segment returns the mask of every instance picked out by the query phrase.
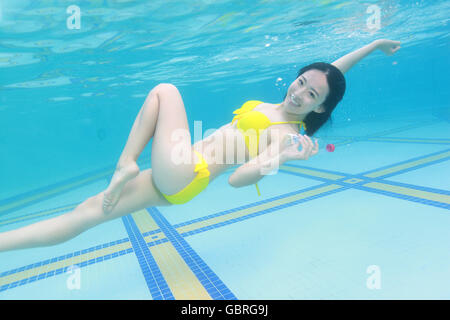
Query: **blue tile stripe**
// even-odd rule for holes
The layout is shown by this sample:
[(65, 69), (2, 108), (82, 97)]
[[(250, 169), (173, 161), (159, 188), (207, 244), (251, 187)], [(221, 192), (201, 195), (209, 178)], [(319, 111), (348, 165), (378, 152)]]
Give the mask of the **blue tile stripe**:
[[(43, 187), (38, 188), (33, 190), (6, 198), (0, 200), (0, 216), (43, 201), (53, 198), (56, 196), (69, 192), (103, 179), (110, 179), (114, 172), (115, 165), (113, 166), (109, 166), (86, 173)], [(150, 162), (149, 156), (139, 161), (140, 168), (145, 168)], [(12, 203), (13, 205), (8, 209), (3, 209), (2, 206), (8, 206)], [(76, 185), (74, 186), (68, 187), (68, 185)], [(94, 178), (93, 176), (98, 176)]]
[[(319, 138), (328, 139), (335, 139), (352, 140), (347, 143), (362, 142), (373, 142), (367, 139), (378, 138), (392, 134), (406, 131), (412, 129), (416, 129), (425, 127), (430, 125), (434, 125), (439, 122), (444, 122), (437, 120), (432, 120), (425, 121), (416, 124), (416, 123), (405, 125), (401, 127), (390, 129), (385, 130), (365, 135), (359, 136), (319, 136)], [(392, 137), (384, 137), (388, 139)]]
[(416, 197), (392, 192), (385, 190), (381, 190), (364, 186), (359, 186), (357, 185), (353, 187), (360, 190), (365, 191), (366, 191), (383, 195), (409, 201), (420, 203), (426, 205), (428, 205), (445, 209), (450, 210), (450, 204), (435, 201)]
[[(282, 169), (281, 168), (277, 171), (279, 171), (279, 173), (283, 173), (300, 177), (305, 178), (309, 180), (315, 180), (320, 181), (324, 183), (329, 183), (329, 184), (333, 183), (338, 184), (343, 184), (339, 181), (345, 180), (351, 178), (351, 176), (345, 176), (344, 178), (337, 180), (332, 180), (322, 177), (305, 174), (297, 172), (292, 172), (288, 170)], [(308, 168), (316, 171), (321, 172), (321, 170), (313, 169), (315, 168)], [(293, 165), (288, 165), (291, 166)]]
[[(371, 173), (377, 172), (397, 166), (424, 159), (433, 156), (445, 153), (450, 151), (450, 147), (449, 149), (440, 150), (440, 151), (413, 158), (407, 160), (392, 164), (387, 165), (379, 168), (364, 172), (357, 174), (360, 176), (364, 176)], [(376, 178), (385, 178), (403, 173), (414, 170), (434, 164), (449, 160), (449, 157), (444, 158), (428, 162), (415, 166), (397, 171), (393, 173), (381, 176)]]
[[(381, 190), (374, 188), (364, 186), (362, 185), (371, 182), (377, 182), (382, 183), (388, 185), (396, 186), (405, 187), (422, 191), (446, 195), (450, 195), (450, 192), (446, 190), (432, 188), (401, 183), (374, 178), (370, 178), (354, 175), (338, 180), (333, 181), (324, 184), (324, 185), (335, 184), (344, 187), (344, 189), (338, 189), (333, 192), (340, 192), (352, 188), (396, 198), (420, 203), (445, 209), (449, 209), (449, 205), (446, 203), (400, 194), (385, 190)], [(355, 177), (361, 179), (362, 181), (355, 183), (347, 183), (342, 180), (347, 180)], [(306, 177), (304, 174), (294, 172), (284, 171), (288, 174), (297, 176)], [(310, 179), (324, 181), (328, 180), (318, 177), (310, 177)]]
[(166, 236), (189, 267), (210, 295), (215, 300), (238, 300), (231, 291), (207, 265), (190, 246), (179, 233), (178, 233), (155, 207), (147, 208), (147, 210)]
[(30, 269), (51, 263), (57, 261), (59, 261), (71, 258), (74, 256), (76, 256), (97, 250), (105, 248), (119, 244), (129, 241), (128, 237), (111, 242), (100, 245), (95, 246), (85, 249), (77, 251), (64, 255), (50, 259), (49, 259), (32, 264), (0, 273), (0, 277)]
[[(0, 200), (0, 208), (4, 205), (7, 205), (11, 203), (17, 202), (18, 204), (13, 206), (8, 209), (0, 209), (0, 216), (11, 212), (52, 198), (59, 195), (66, 193), (90, 184), (100, 179), (104, 179), (109, 175), (105, 174), (104, 176), (94, 179), (89, 179), (90, 178), (95, 175), (98, 175), (100, 170), (96, 170), (96, 172), (91, 172), (66, 180), (64, 180), (46, 187), (40, 188), (8, 198)], [(68, 188), (66, 186), (76, 183), (76, 187), (72, 187)], [(88, 179), (87, 181), (79, 182), (85, 179)]]
[[(450, 140), (446, 139), (434, 139), (416, 138), (418, 139), (410, 138), (385, 137), (387, 138), (367, 138), (368, 140), (366, 141), (371, 142), (394, 143), (411, 144), (432, 144), (443, 145), (450, 144)], [(416, 140), (421, 140), (419, 141), (414, 141)], [(397, 139), (399, 140), (394, 140)]]
[[(434, 119), (432, 120), (425, 121), (418, 123), (408, 124), (397, 128), (389, 129), (380, 132), (376, 132), (371, 134), (365, 135), (367, 136), (357, 137), (360, 139), (364, 139), (384, 136), (409, 130), (412, 129), (416, 129), (425, 127), (430, 125), (434, 125), (438, 122), (440, 121)], [(390, 137), (385, 137), (388, 138)]]
[[(85, 249), (69, 253), (68, 254), (38, 262), (32, 264), (9, 270), (0, 273), (0, 278), (23, 271), (35, 268), (54, 262), (72, 258), (72, 257), (113, 246), (130, 241), (128, 237), (107, 243), (102, 244)], [(43, 280), (51, 276), (67, 272), (67, 267), (48, 272), (48, 273), (35, 276), (21, 280), (20, 285), (23, 285), (27, 283), (31, 283), (37, 280)], [(122, 250), (109, 254), (95, 258), (95, 263), (101, 262), (127, 254), (135, 251), (131, 248), (126, 250)], [(168, 239), (162, 239), (158, 240), (154, 240), (147, 243), (149, 247), (168, 242)], [(7, 284), (0, 287), (0, 292), (8, 289), (12, 289), (20, 284), (16, 283)], [(94, 263), (93, 259), (83, 263), (77, 264), (80, 268)], [(159, 229), (154, 231), (148, 232), (149, 234), (161, 232), (161, 230)]]
[[(380, 182), (385, 181), (380, 179), (382, 179), (401, 174), (421, 168), (449, 160), (449, 157), (427, 162), (422, 164), (396, 171), (392, 173), (381, 176), (375, 178), (367, 177), (366, 175), (374, 172), (378, 172), (387, 169), (397, 166), (409, 163), (444, 153), (450, 151), (450, 149), (445, 149), (440, 151), (413, 158), (403, 161), (397, 163), (391, 164), (368, 171), (356, 174), (351, 174), (335, 171), (319, 168), (298, 165), (293, 163), (285, 164), (283, 166), (317, 171), (320, 172), (333, 174), (345, 177), (341, 179), (335, 181), (340, 181), (352, 178), (356, 178)], [(329, 179), (300, 173), (295, 173), (296, 175), (304, 177), (310, 179), (321, 180), (319, 181), (329, 182)], [(286, 173), (292, 174), (292, 172), (286, 170), (280, 169), (279, 171)]]
[[(3, 272), (0, 274), (0, 278), (9, 275), (31, 269), (50, 264), (51, 263), (67, 259), (97, 250), (129, 241), (130, 239), (126, 238), (101, 245), (99, 245), (57, 257), (14, 269)], [(0, 292), (37, 281), (41, 280), (64, 273), (66, 273), (71, 266), (61, 268), (47, 272), (4, 285), (0, 287)], [(97, 257), (77, 264), (78, 268), (83, 268), (89, 265), (105, 261), (133, 252), (133, 249), (122, 250), (118, 252), (100, 257)]]
[[(343, 176), (343, 178), (336, 180), (330, 180), (326, 178), (304, 174), (287, 170), (281, 169), (278, 171), (288, 174), (310, 179), (321, 181), (327, 183), (333, 183), (338, 185), (350, 187), (365, 191), (372, 192), (405, 200), (421, 203), (442, 208), (448, 208), (448, 204), (400, 194), (392, 192), (379, 190), (374, 188), (366, 187), (361, 185), (371, 182), (377, 182), (390, 185), (403, 187), (439, 194), (450, 195), (450, 191), (446, 190), (427, 187), (386, 180), (386, 178), (394, 176), (445, 161), (450, 159), (449, 157), (427, 162), (423, 164), (417, 165), (388, 174), (374, 178), (366, 176), (367, 174), (380, 171), (426, 158), (448, 152), (450, 149), (447, 149), (429, 154), (386, 166), (366, 172), (357, 174), (349, 174), (328, 170), (319, 169), (293, 164), (286, 164), (285, 167), (291, 167), (318, 171)], [(350, 183), (345, 181), (356, 178), (362, 180), (356, 183)]]
[[(330, 169), (317, 168), (306, 166), (299, 165), (292, 162), (288, 163), (283, 164), (283, 166), (289, 167), (293, 167), (303, 169), (311, 170), (316, 171), (322, 173), (326, 173), (340, 176), (344, 176), (346, 177), (350, 174), (340, 172), (338, 171), (328, 170)], [(314, 176), (307, 175), (306, 176), (310, 178)], [(328, 182), (331, 180), (329, 179), (324, 179)], [(281, 168), (280, 171), (282, 171)]]
[(20, 222), (31, 221), (34, 219), (40, 219), (43, 217), (49, 217), (53, 215), (60, 214), (66, 212), (71, 211), (80, 203), (73, 203), (75, 204), (70, 204), (54, 208), (41, 210), (36, 212), (26, 213), (22, 215), (8, 218), (0, 220), (0, 226), (2, 227), (7, 225), (16, 223)]
[(144, 238), (150, 235), (155, 234), (162, 232), (161, 229), (157, 229), (155, 230), (149, 231), (142, 234), (142, 235)]
[[(227, 225), (238, 222), (272, 212), (280, 210), (285, 208), (316, 199), (349, 189), (351, 187), (343, 186), (342, 188), (331, 190), (318, 194), (294, 201), (270, 208), (261, 210), (247, 215), (225, 221), (212, 225), (185, 232), (180, 235), (184, 237), (214, 229)], [(275, 201), (284, 198), (297, 194), (324, 187), (335, 183), (327, 183), (311, 187), (275, 197), (255, 203), (238, 207), (200, 218), (195, 219), (174, 225), (174, 229), (187, 225), (221, 216), (230, 214), (234, 212), (239, 211), (262, 204)]]
[[(328, 179), (320, 177), (306, 175), (301, 173), (288, 171), (288, 170), (281, 169), (278, 171), (291, 175), (298, 176), (310, 179), (321, 181), (326, 184), (334, 184), (339, 185), (345, 187), (356, 187), (360, 185), (372, 182), (377, 182), (390, 185), (403, 187), (439, 194), (446, 195), (450, 195), (450, 191), (447, 190), (428, 187), (417, 185), (408, 184), (389, 180), (385, 180), (384, 178), (371, 178), (363, 176), (358, 174), (346, 176), (340, 179), (331, 181)], [(355, 179), (355, 178), (361, 180), (361, 181), (354, 183), (346, 182), (346, 180)], [(365, 191), (370, 191), (373, 189), (369, 189)], [(308, 189), (303, 189), (304, 191)]]
[(438, 194), (446, 195), (450, 195), (450, 190), (439, 189), (417, 185), (415, 185), (399, 182), (389, 180), (379, 179), (380, 180), (374, 179), (367, 179), (366, 177), (366, 181), (362, 183), (375, 182), (377, 182), (394, 186), (404, 187), (433, 193)]
[(150, 251), (144, 238), (140, 232), (131, 215), (121, 217), (130, 239), (132, 246), (138, 260), (139, 264), (147, 285), (154, 300), (174, 300), (174, 297)]

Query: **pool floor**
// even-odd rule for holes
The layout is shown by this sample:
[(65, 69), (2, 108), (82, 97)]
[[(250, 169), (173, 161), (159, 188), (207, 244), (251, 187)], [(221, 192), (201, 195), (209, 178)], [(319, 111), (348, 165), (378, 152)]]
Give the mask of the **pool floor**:
[[(289, 162), (280, 167), (278, 174), (266, 177), (258, 183), (262, 194), (258, 196), (254, 186), (235, 189), (227, 184), (228, 174), (219, 177), (200, 195), (185, 205), (168, 207), (150, 207), (98, 226), (65, 243), (56, 246), (0, 253), (0, 299), (309, 299), (450, 299), (450, 179), (450, 123), (431, 117), (424, 120), (385, 121), (336, 125), (341, 135), (319, 135), (320, 153), (306, 161)], [(83, 200), (105, 189), (113, 169), (108, 172), (94, 172), (89, 176), (78, 177), (0, 202), (0, 232), (13, 229), (70, 211)], [(329, 142), (335, 145), (335, 152), (327, 152), (324, 148)], [(139, 165), (143, 169), (150, 164), (148, 159)]]

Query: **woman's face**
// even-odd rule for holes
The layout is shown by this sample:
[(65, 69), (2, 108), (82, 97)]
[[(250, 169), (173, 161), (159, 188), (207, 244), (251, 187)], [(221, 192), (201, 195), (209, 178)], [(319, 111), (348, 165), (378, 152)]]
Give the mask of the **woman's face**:
[(325, 111), (322, 105), (328, 95), (329, 91), (327, 80), (325, 74), (321, 71), (313, 69), (307, 71), (301, 75), (289, 86), (286, 98), (283, 102), (284, 109), (287, 113), (301, 115), (306, 115), (312, 111), (320, 113)]

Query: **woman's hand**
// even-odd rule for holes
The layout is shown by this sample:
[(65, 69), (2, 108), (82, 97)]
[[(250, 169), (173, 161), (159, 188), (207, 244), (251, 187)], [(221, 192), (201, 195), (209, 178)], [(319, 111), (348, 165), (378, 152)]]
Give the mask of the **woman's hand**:
[(398, 41), (394, 41), (386, 39), (379, 39), (374, 41), (377, 48), (384, 52), (385, 54), (389, 56), (394, 54), (395, 53), (401, 48), (400, 45), (401, 43)]
[[(310, 157), (318, 153), (319, 148), (318, 143), (316, 138), (315, 141), (315, 145), (311, 140), (311, 138), (306, 135), (302, 135), (298, 134), (299, 140), (297, 143), (291, 144), (287, 146), (281, 151), (281, 155), (285, 161), (294, 160), (306, 160)], [(298, 150), (300, 145), (303, 149)]]

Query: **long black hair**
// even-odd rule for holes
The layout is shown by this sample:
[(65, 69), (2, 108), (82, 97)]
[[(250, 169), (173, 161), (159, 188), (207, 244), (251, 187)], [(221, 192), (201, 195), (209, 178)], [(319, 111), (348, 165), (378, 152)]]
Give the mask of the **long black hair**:
[[(305, 117), (303, 121), (306, 127), (306, 135), (311, 136), (331, 118), (331, 114), (344, 95), (346, 88), (346, 82), (343, 74), (336, 66), (323, 62), (316, 62), (301, 68), (298, 73), (297, 78), (307, 71), (313, 69), (321, 71), (325, 73), (329, 89), (329, 92), (326, 98), (322, 104), (325, 110), (323, 113), (319, 113), (312, 111)], [(287, 92), (286, 94), (283, 100), (287, 97)]]

